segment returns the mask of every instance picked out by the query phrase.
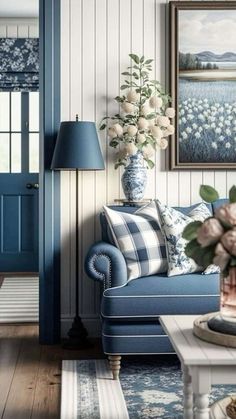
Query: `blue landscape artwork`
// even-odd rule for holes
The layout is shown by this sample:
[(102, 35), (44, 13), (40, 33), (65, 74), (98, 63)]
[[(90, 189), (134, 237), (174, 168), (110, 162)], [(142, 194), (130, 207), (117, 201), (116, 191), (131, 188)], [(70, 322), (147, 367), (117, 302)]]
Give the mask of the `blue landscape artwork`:
[(178, 43), (179, 47), (178, 90), (178, 125), (179, 157), (180, 163), (236, 163), (236, 10), (181, 10), (179, 14)]

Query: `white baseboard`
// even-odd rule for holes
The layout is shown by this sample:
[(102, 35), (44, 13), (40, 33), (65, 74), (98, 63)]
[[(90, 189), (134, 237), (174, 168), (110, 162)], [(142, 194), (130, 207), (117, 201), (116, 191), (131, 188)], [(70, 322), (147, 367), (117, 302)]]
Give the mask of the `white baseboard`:
[[(101, 322), (100, 318), (89, 318), (83, 317), (85, 318), (82, 318), (83, 323), (88, 332), (90, 338), (91, 337), (101, 337)], [(70, 328), (72, 324), (73, 318), (69, 316), (63, 316), (61, 319), (61, 337), (63, 338), (67, 336), (67, 333)]]

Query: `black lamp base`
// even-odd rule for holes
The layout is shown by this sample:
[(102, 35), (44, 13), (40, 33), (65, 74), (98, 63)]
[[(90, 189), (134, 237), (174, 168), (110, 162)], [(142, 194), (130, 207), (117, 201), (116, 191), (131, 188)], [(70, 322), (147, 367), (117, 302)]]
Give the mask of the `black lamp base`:
[(88, 348), (91, 348), (93, 345), (88, 341), (87, 336), (88, 335), (87, 331), (84, 326), (80, 317), (76, 316), (73, 321), (72, 326), (69, 331), (68, 334), (68, 339), (65, 340), (63, 344), (63, 348), (66, 349), (76, 350), (80, 350)]

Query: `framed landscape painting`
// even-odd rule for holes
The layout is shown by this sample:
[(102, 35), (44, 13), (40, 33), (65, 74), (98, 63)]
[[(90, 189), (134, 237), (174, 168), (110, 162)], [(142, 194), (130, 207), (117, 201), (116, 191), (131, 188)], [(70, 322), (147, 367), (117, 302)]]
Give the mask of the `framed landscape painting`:
[(170, 3), (170, 44), (171, 94), (173, 101), (173, 105), (176, 109), (176, 130), (173, 136), (170, 153), (171, 169), (221, 169), (236, 168), (236, 2), (213, 2), (178, 1)]

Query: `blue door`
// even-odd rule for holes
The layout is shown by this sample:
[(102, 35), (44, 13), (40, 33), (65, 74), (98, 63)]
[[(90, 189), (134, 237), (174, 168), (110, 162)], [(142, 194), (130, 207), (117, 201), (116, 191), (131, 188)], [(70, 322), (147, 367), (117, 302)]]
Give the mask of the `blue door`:
[(38, 272), (38, 196), (39, 148), (39, 92), (0, 92), (0, 272)]

